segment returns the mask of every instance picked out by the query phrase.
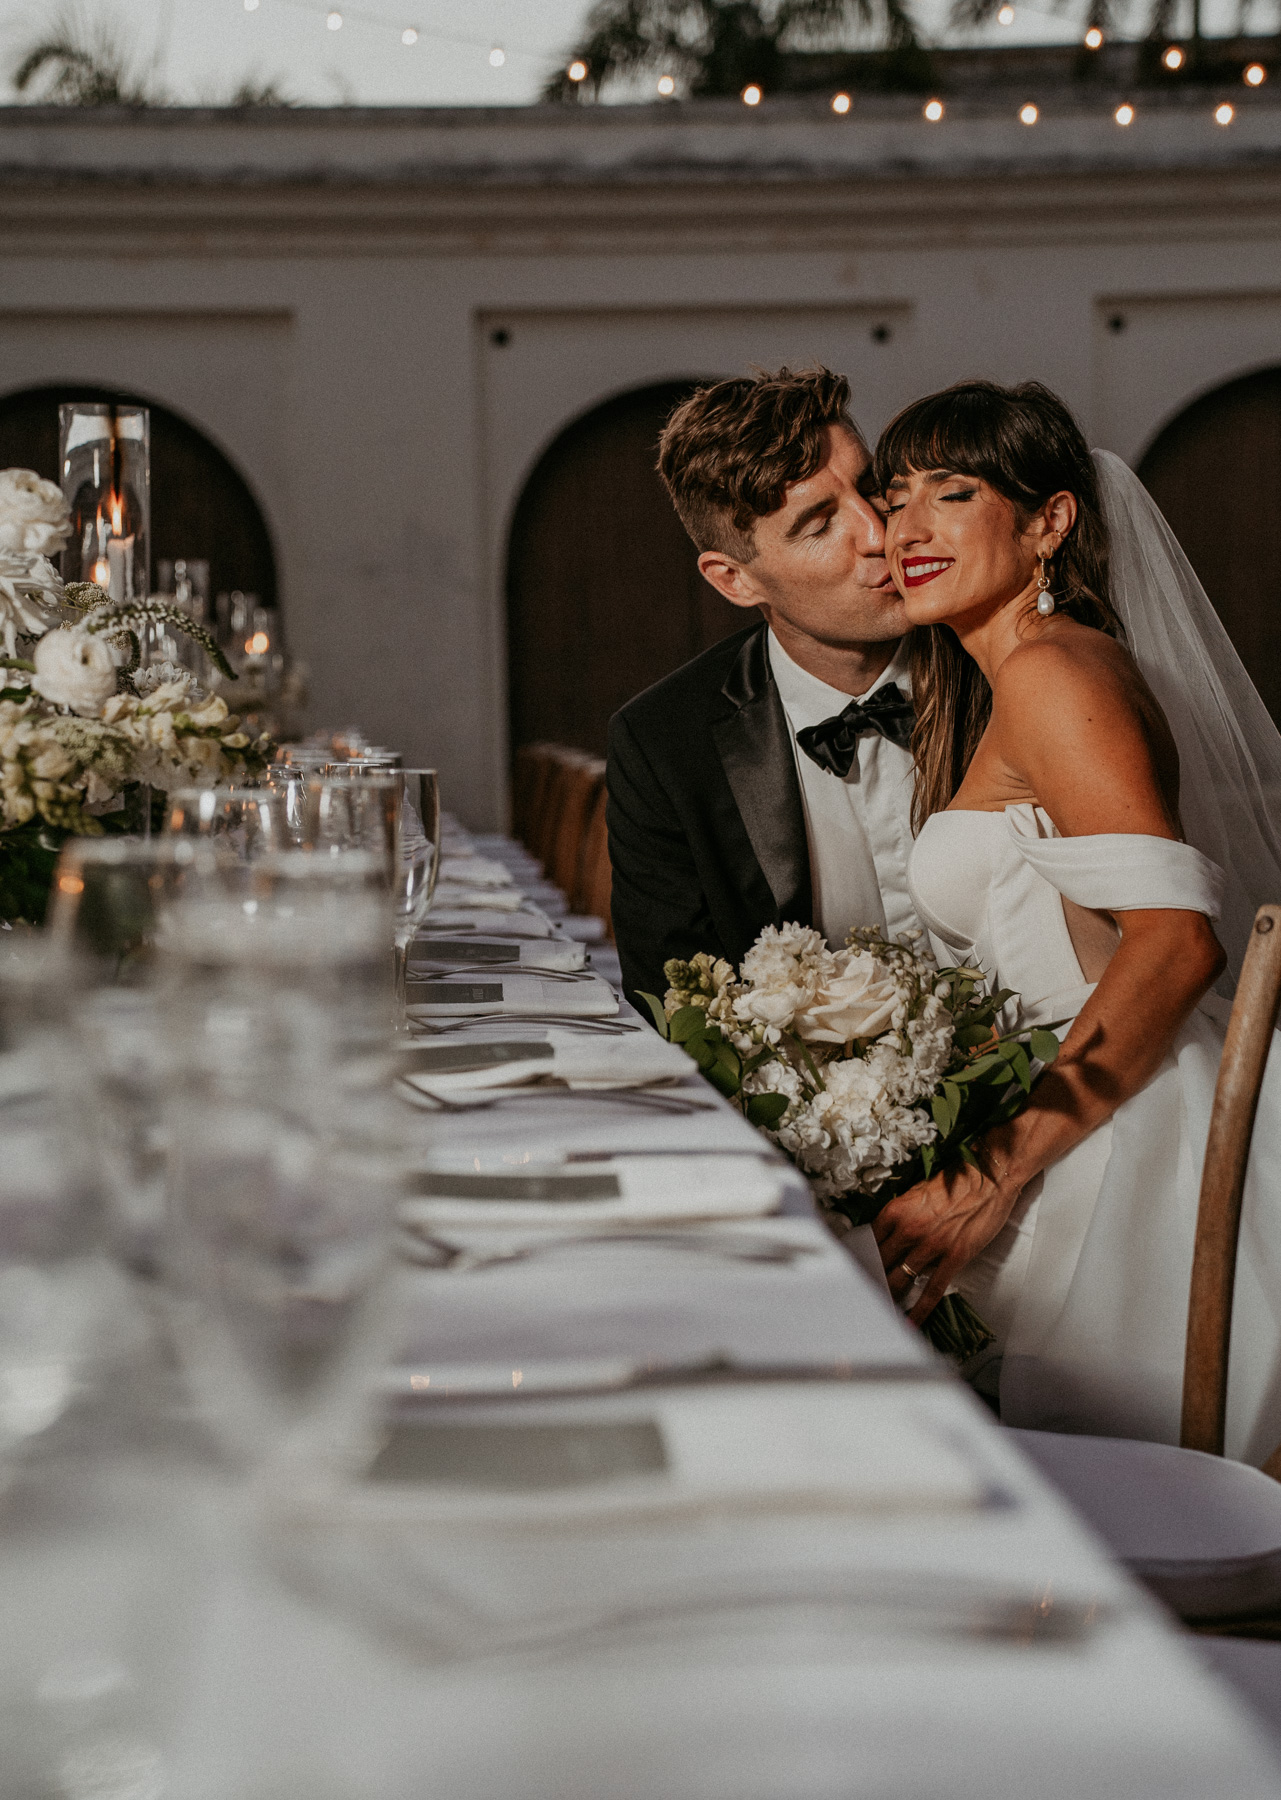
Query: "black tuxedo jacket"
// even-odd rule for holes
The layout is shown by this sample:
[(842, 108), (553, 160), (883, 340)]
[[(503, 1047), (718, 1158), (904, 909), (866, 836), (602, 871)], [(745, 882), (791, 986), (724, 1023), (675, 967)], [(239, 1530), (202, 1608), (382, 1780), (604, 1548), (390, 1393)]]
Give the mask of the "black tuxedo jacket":
[(665, 960), (705, 950), (738, 965), (765, 924), (812, 923), (811, 877), (801, 796), (787, 721), (768, 660), (766, 625), (760, 624), (727, 638), (628, 703), (611, 719), (607, 768), (609, 845), (613, 874), (612, 913), (625, 989), (634, 1002), (639, 989), (663, 996)]

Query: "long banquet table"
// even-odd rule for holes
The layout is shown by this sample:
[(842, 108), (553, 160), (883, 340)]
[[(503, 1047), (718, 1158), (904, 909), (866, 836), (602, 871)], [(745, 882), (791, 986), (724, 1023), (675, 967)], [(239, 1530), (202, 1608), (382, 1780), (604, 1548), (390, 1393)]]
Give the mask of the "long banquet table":
[[(121, 1346), (118, 1378), (61, 1449), (56, 1438), (14, 1484), (0, 1528), (0, 1735), (7, 1744), (0, 1793), (232, 1800), (601, 1800), (825, 1800), (825, 1796), (1124, 1796), (1129, 1800), (1275, 1795), (1279, 1770), (1254, 1726), (1159, 1609), (1118, 1568), (891, 1306), (868, 1235), (840, 1246), (816, 1217), (807, 1189), (692, 1069), (671, 1088), (691, 1109), (667, 1112), (622, 1094), (532, 1091), (481, 1111), (405, 1107), (406, 1140), (437, 1167), (590, 1169), (630, 1162), (766, 1173), (780, 1191), (773, 1211), (582, 1234), (542, 1262), (518, 1225), (489, 1257), (449, 1221), (405, 1242), (402, 1345), (385, 1382), (388, 1443), (356, 1500), (254, 1523), (241, 1484), (212, 1449), (164, 1352)], [(539, 1021), (493, 1015), (480, 1030), (496, 1043), (539, 1036)], [(523, 853), (497, 840), (468, 845), (454, 832), (454, 855), (479, 850), (531, 879)]]

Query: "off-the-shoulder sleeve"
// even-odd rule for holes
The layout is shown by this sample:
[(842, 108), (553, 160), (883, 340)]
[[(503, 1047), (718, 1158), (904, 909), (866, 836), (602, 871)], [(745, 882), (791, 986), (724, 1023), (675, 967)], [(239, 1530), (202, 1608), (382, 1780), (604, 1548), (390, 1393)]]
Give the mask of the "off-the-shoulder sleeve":
[(1065, 837), (1036, 835), (1036, 823), (1011, 810), (1007, 815), (1007, 827), (1022, 858), (1044, 879), (1068, 899), (1084, 907), (1115, 912), (1134, 910), (1188, 910), (1219, 918), (1225, 877), (1222, 869), (1191, 845), (1146, 835), (1116, 834)]

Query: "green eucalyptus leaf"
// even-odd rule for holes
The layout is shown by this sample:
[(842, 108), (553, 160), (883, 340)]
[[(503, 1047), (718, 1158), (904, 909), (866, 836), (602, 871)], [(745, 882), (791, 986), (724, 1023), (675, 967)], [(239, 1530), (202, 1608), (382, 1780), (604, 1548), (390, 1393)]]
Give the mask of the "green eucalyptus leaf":
[(669, 1027), (662, 1002), (653, 994), (643, 990), (638, 990), (639, 997), (646, 1002), (652, 1014), (655, 1026), (660, 1035), (665, 1039), (669, 1039)]
[(741, 1066), (737, 1054), (731, 1045), (723, 1043), (717, 1049), (713, 1064), (707, 1072), (708, 1080), (726, 1097), (732, 1098), (738, 1093), (741, 1085)]
[(952, 1120), (951, 1110), (943, 1096), (935, 1094), (930, 1101), (932, 1115), (942, 1137), (946, 1137), (950, 1131)]
[(1057, 1057), (1061, 1047), (1059, 1039), (1053, 1032), (1043, 1029), (1035, 1029), (1030, 1036), (1029, 1045), (1032, 1055), (1046, 1065), (1053, 1063)]
[(1022, 1045), (1016, 1044), (1009, 1060), (1010, 1068), (1025, 1093), (1030, 1093), (1032, 1083), (1031, 1068), (1026, 1051)]
[(695, 1036), (706, 1032), (709, 1024), (708, 1017), (705, 1009), (693, 1006), (688, 1006), (680, 1009), (673, 1015), (669, 1023), (670, 1040), (676, 1043), (683, 1043)]
[(774, 1130), (787, 1109), (788, 1101), (786, 1095), (775, 1093), (752, 1095), (747, 1101), (744, 1111), (747, 1121), (759, 1129)]

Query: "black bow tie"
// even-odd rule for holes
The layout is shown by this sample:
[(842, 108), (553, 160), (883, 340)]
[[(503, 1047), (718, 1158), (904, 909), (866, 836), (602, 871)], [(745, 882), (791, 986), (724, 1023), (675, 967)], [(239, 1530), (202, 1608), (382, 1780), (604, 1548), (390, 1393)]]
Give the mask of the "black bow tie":
[(892, 682), (887, 682), (866, 701), (854, 700), (839, 714), (797, 732), (797, 742), (806, 755), (820, 767), (844, 779), (855, 761), (858, 735), (871, 730), (904, 749), (909, 749), (915, 720), (913, 704)]

